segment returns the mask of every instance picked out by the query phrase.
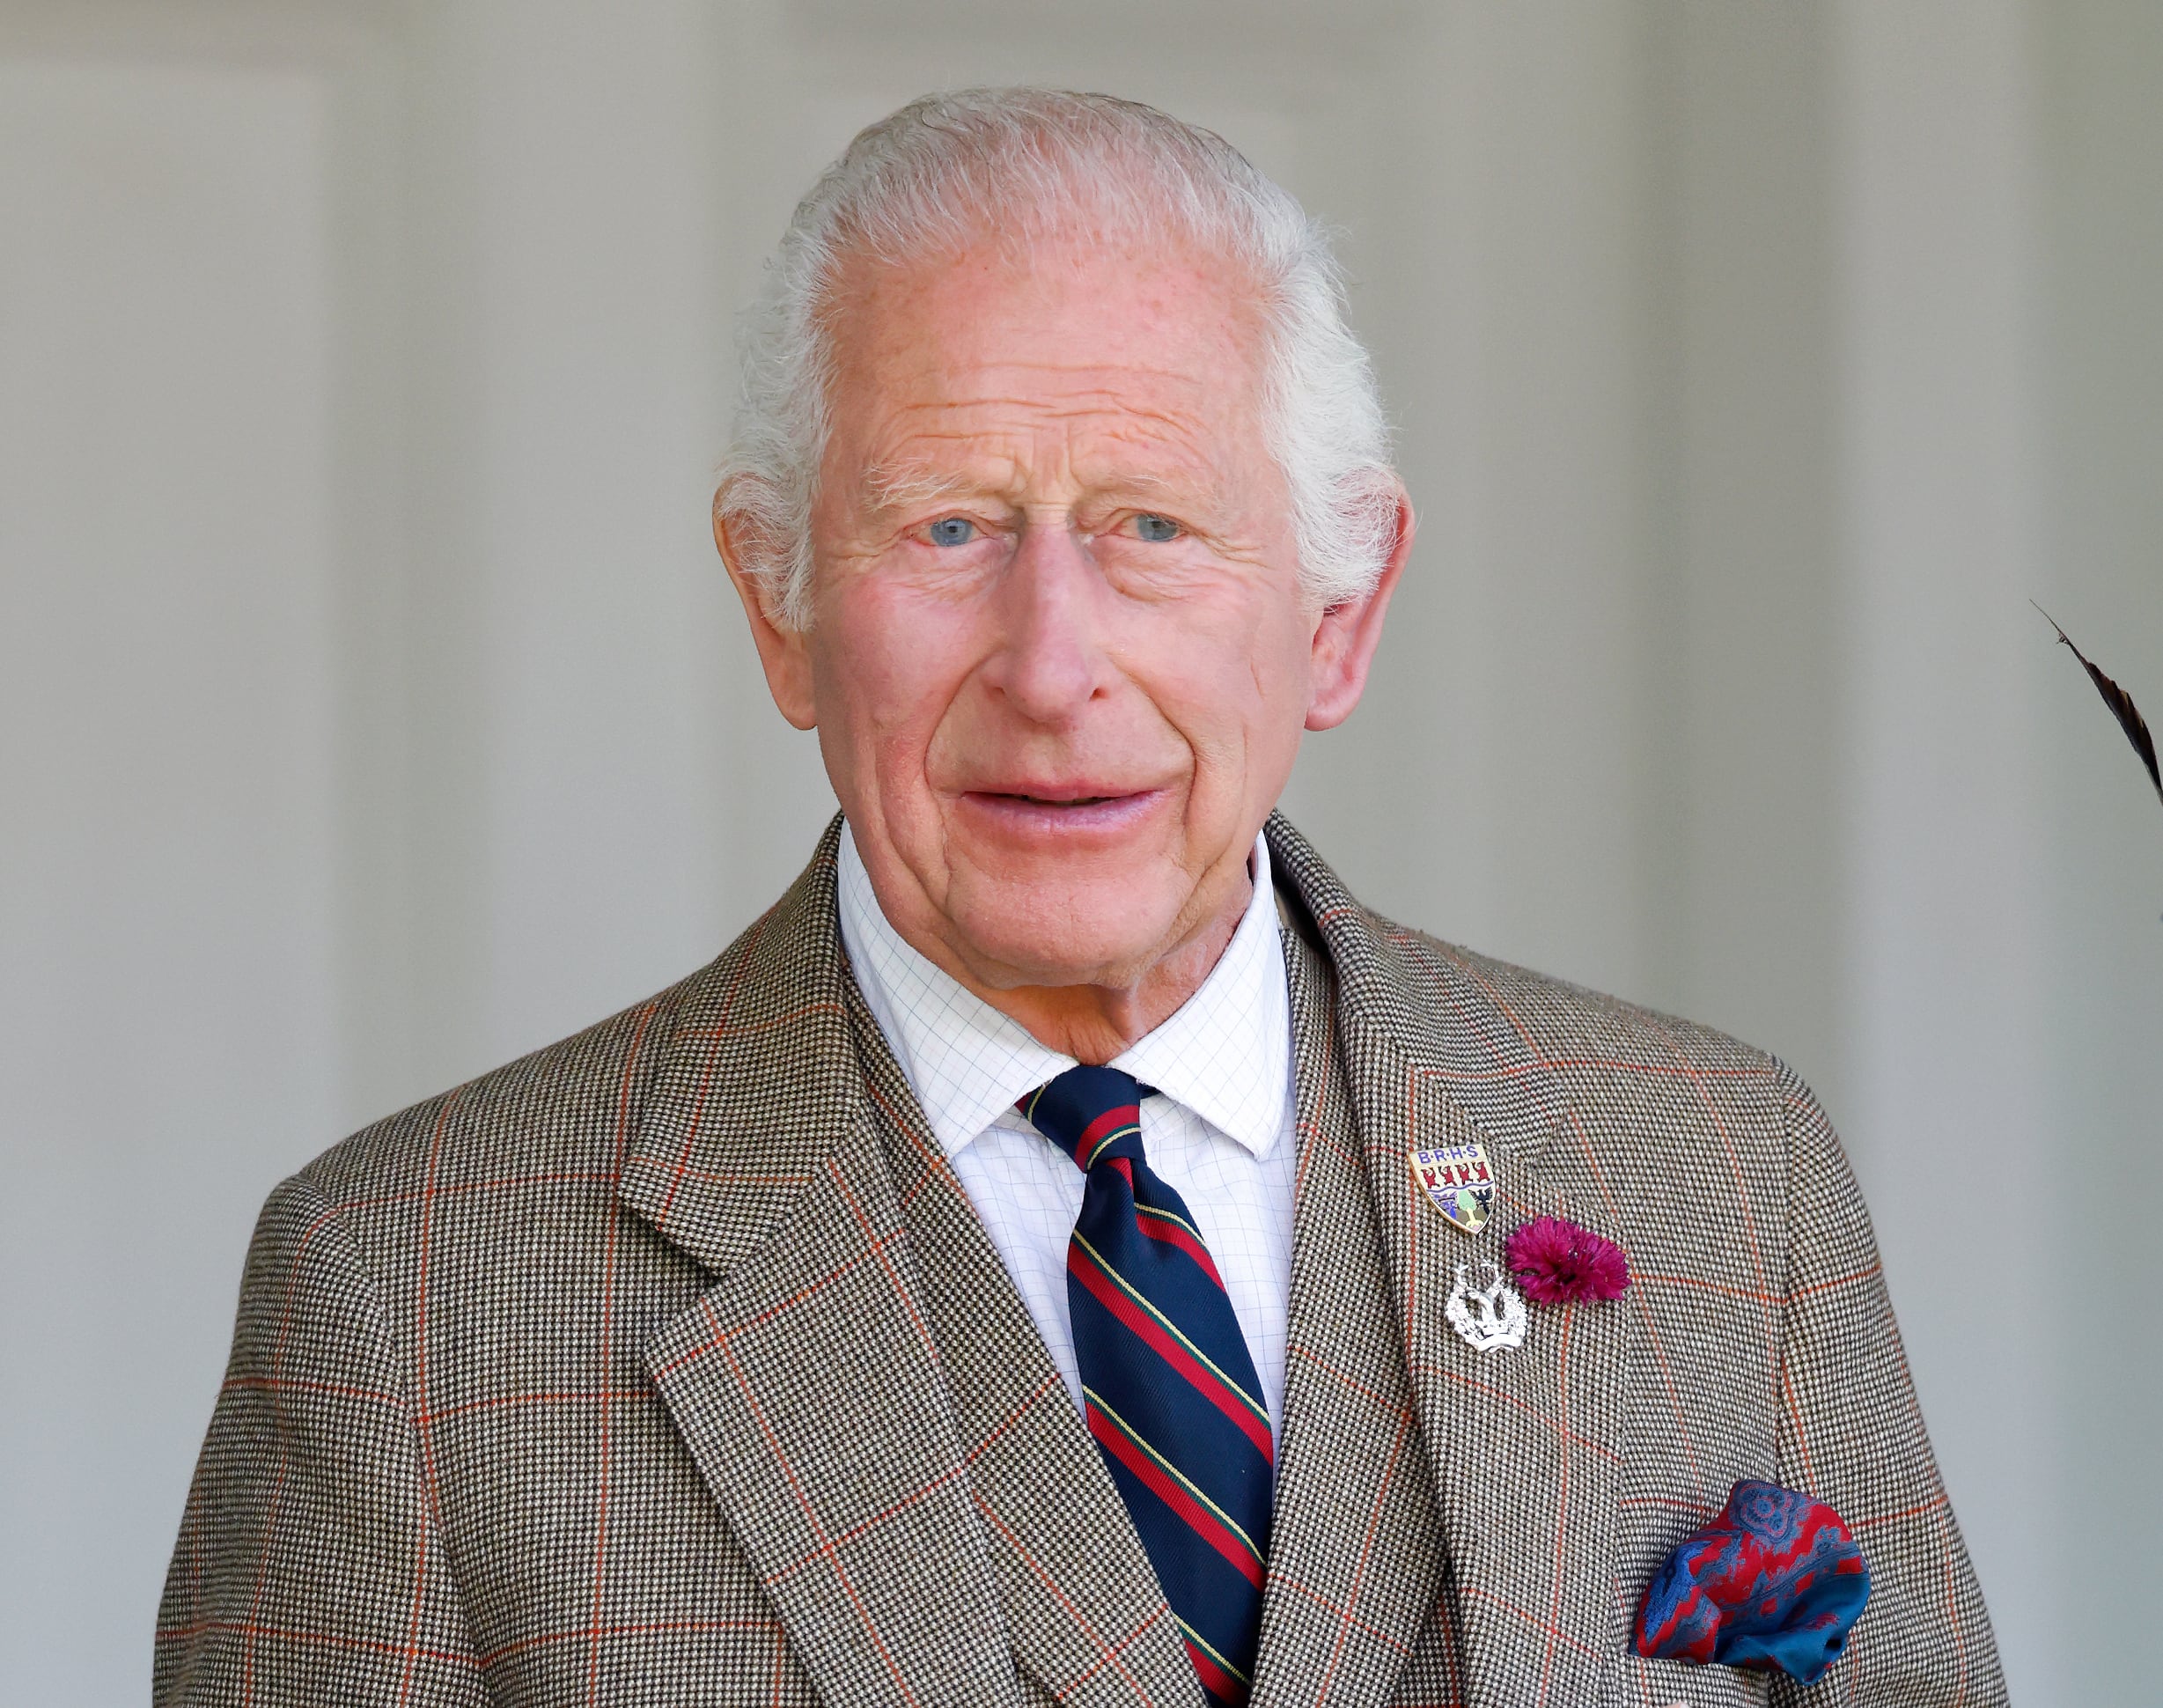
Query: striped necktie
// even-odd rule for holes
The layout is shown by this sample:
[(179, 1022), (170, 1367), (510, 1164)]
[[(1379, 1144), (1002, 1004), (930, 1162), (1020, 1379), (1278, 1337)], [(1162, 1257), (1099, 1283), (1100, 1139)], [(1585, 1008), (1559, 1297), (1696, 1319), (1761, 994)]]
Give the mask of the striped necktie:
[(1210, 1702), (1233, 1705), (1246, 1701), (1256, 1657), (1273, 1494), (1273, 1439), (1259, 1380), (1224, 1285), (1183, 1200), (1147, 1167), (1138, 1119), (1142, 1086), (1115, 1068), (1073, 1067), (1017, 1103), (1020, 1113), (1085, 1171), (1087, 1186), (1068, 1252), (1068, 1296), (1087, 1423), (1126, 1504)]

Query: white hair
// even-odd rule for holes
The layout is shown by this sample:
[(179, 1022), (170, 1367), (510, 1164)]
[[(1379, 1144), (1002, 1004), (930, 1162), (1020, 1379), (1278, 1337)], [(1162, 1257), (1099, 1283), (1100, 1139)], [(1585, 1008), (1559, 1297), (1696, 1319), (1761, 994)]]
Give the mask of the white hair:
[(854, 259), (898, 265), (990, 239), (1021, 240), (1083, 217), (1095, 229), (1160, 240), (1167, 231), (1235, 263), (1253, 279), (1263, 315), (1265, 438), (1286, 482), (1304, 591), (1319, 606), (1355, 599), (1374, 586), (1394, 541), (1397, 485), (1372, 364), (1345, 322), (1342, 276), (1323, 228), (1221, 137), (1144, 105), (1101, 95), (1011, 87), (924, 96), (861, 131), (799, 203), (739, 329), (740, 394), (717, 502), (747, 523), (733, 537), (770, 615), (790, 629), (808, 629), (813, 613), (810, 515), (828, 431), (832, 365), (827, 312), (842, 266)]

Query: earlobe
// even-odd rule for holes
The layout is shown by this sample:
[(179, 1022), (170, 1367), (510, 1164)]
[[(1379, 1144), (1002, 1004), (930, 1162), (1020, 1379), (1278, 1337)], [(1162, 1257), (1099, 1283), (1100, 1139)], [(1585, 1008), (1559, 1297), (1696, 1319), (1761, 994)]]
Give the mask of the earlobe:
[(1332, 728), (1348, 719), (1361, 697), (1382, 632), (1390, 598), (1408, 561), (1417, 522), (1409, 498), (1400, 484), (1395, 493), (1395, 531), (1390, 551), (1373, 587), (1358, 598), (1327, 608), (1321, 613), (1313, 637), (1310, 666), (1310, 700), (1305, 726), (1313, 732)]
[(812, 730), (817, 722), (812, 670), (805, 632), (780, 625), (769, 613), (757, 578), (747, 568), (750, 563), (772, 561), (766, 542), (757, 537), (758, 524), (750, 510), (729, 504), (729, 489), (725, 487), (715, 497), (714, 534), (717, 548), (746, 615), (773, 699), (784, 718), (798, 730)]

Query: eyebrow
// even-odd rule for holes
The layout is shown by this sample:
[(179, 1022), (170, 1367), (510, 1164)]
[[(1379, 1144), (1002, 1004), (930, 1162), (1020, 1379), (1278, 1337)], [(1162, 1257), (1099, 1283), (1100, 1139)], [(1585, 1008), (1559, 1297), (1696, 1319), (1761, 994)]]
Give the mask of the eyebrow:
[(912, 511), (920, 504), (953, 497), (972, 497), (984, 490), (984, 482), (955, 474), (934, 474), (921, 463), (880, 463), (863, 471), (863, 487), (882, 511)]

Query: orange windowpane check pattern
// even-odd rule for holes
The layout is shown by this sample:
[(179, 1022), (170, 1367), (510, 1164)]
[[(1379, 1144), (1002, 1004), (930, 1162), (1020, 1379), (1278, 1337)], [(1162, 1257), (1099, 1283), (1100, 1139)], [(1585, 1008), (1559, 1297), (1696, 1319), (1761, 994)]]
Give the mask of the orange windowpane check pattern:
[[(713, 965), (648, 1005), (354, 1137), (274, 1193), (249, 1255), (231, 1367), (198, 1467), (160, 1609), (155, 1696), (161, 1704), (1196, 1703), (1195, 1668), (1098, 1451), (850, 980), (836, 939), (832, 832), (797, 887)], [(1747, 1475), (1807, 1491), (1846, 1516), (1881, 1587), (1814, 1701), (1990, 1705), (2005, 1701), (1988, 1623), (1915, 1406), (1862, 1203), (1816, 1102), (1785, 1067), (1727, 1040), (1444, 946), (1368, 914), (1281, 819), (1269, 828), (1273, 865), (1304, 936), (1287, 936), (1299, 1138), (1288, 1366), (1254, 1700), (1500, 1707), (1748, 1700), (1741, 1684), (1629, 1652), (1627, 1622), (1647, 1575)], [(1637, 1283), (1615, 1304), (1541, 1311), (1521, 1351), (1482, 1358), (1441, 1321), (1452, 1270), (1536, 1213), (1563, 1214), (1624, 1247)], [(1500, 1191), (1486, 1228), (1468, 1236), (1416, 1201), (1406, 1151), (1479, 1142)]]

